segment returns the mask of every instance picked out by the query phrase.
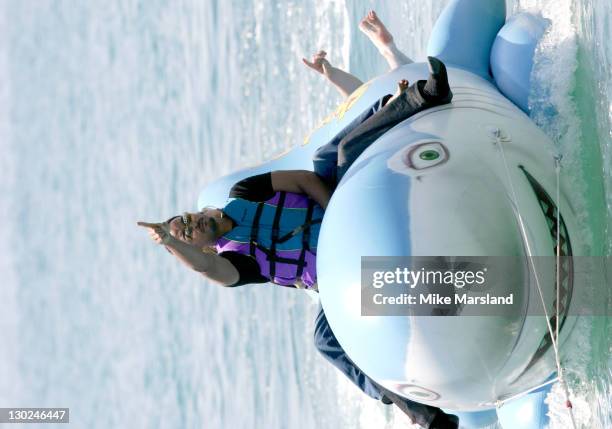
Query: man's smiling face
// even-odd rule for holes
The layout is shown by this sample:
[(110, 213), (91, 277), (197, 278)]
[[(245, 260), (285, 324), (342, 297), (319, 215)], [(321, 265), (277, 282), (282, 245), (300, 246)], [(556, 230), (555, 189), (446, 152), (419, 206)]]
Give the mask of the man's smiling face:
[(176, 216), (169, 221), (170, 233), (176, 238), (180, 240), (199, 247), (212, 246), (220, 236), (218, 222), (221, 218), (221, 211), (217, 209), (204, 209), (203, 211), (194, 213), (186, 212), (182, 215)]

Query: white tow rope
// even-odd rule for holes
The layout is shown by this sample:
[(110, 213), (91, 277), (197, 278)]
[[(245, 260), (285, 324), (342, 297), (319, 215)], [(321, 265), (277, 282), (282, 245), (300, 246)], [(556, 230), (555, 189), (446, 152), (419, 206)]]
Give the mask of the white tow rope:
[(500, 130), (496, 129), (494, 132), (496, 143), (500, 150), (512, 196), (512, 202), (515, 208), (527, 250), (529, 263), (534, 275), (537, 288), (540, 299), (544, 312), (547, 328), (551, 337), (552, 343), (557, 369), (557, 375), (556, 379), (551, 380), (530, 390), (503, 400), (496, 403), (498, 407), (509, 400), (517, 398), (546, 385), (559, 381), (564, 391), (566, 402), (565, 404), (572, 422), (572, 428), (577, 429), (568, 387), (563, 376), (563, 369), (561, 365), (557, 341), (559, 332), (559, 328), (560, 282), (560, 216), (559, 212), (560, 192), (560, 163), (562, 156), (560, 155), (555, 156), (556, 185), (556, 204), (557, 208), (556, 213), (557, 228), (556, 233), (556, 280), (557, 292), (555, 314), (555, 329), (551, 326), (550, 319), (546, 306), (540, 282), (531, 257), (532, 253), (516, 194), (511, 177), (502, 142), (503, 138)]
[(560, 312), (559, 308), (560, 304), (560, 252), (561, 248), (560, 241), (560, 214), (559, 210), (560, 194), (560, 172), (562, 155), (558, 154), (555, 158), (556, 184), (556, 202), (557, 200), (556, 221), (557, 225), (556, 232), (556, 268), (557, 270), (556, 275), (557, 289), (555, 326), (556, 334), (556, 338), (554, 343), (555, 347), (555, 355), (559, 381), (564, 391), (566, 402), (565, 404), (572, 422), (572, 427), (576, 429), (577, 427), (573, 411), (573, 406), (570, 397), (570, 393), (564, 377), (563, 370), (560, 361), (559, 353), (556, 345), (556, 341), (559, 337), (559, 328)]

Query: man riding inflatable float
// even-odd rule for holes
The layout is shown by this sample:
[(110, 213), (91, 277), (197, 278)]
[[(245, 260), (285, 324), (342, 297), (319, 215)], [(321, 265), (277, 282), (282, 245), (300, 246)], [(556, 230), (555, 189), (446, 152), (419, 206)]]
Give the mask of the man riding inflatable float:
[[(198, 212), (175, 216), (163, 223), (137, 223), (148, 229), (154, 241), (163, 245), (188, 267), (225, 286), (232, 287), (246, 284), (271, 282), (282, 286), (317, 290), (316, 263), (316, 250), (320, 224), (333, 190), (350, 166), (362, 152), (384, 133), (403, 120), (425, 109), (450, 102), (452, 97), (444, 64), (435, 58), (428, 57), (430, 76), (410, 86), (406, 80), (400, 81), (397, 94), (383, 97), (352, 122), (328, 143), (317, 151), (314, 161), (316, 171), (274, 171), (246, 178), (235, 184), (229, 194), (230, 202), (221, 209), (210, 207)], [(458, 418), (437, 408), (413, 402), (388, 391), (365, 375), (347, 356), (336, 339), (321, 308), (316, 322), (315, 342), (318, 349), (329, 361), (346, 375), (366, 394), (387, 404), (394, 403), (415, 422), (426, 428), (458, 428)], [(393, 45), (393, 39), (373, 11), (362, 22), (360, 27), (376, 44), (392, 68), (411, 61)], [(320, 51), (307, 65), (321, 72), (336, 86), (341, 93), (347, 95), (361, 83), (357, 78), (330, 65), (325, 59), (325, 53)]]

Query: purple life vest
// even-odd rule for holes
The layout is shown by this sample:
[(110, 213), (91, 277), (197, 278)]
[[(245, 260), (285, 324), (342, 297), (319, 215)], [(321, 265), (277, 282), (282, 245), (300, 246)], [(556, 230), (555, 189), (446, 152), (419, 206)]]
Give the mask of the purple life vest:
[(236, 226), (217, 240), (217, 252), (232, 251), (254, 257), (258, 263), (261, 275), (269, 279), (274, 283), (285, 286), (293, 286), (297, 283), (302, 283), (308, 290), (316, 285), (316, 249), (319, 231), (324, 211), (316, 202), (302, 194), (287, 192), (276, 192), (273, 197), (263, 202), (254, 202), (239, 198), (233, 199), (223, 208), (223, 212), (234, 220)]

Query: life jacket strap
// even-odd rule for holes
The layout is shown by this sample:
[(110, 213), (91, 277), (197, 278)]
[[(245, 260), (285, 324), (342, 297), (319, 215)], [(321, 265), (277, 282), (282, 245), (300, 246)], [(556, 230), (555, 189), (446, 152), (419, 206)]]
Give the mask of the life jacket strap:
[(250, 240), (250, 255), (256, 258), (256, 251), (255, 253), (256, 246), (256, 242), (258, 238), (259, 226), (260, 220), (264, 207), (264, 203), (260, 202), (257, 206), (252, 225), (251, 229)]
[[(282, 257), (272, 253), (270, 249), (268, 249), (260, 244), (255, 243), (257, 249), (261, 251), (266, 255), (266, 259), (272, 262), (284, 263), (289, 264), (300, 266), (300, 259), (294, 259)], [(306, 263), (302, 261), (302, 265), (306, 266)]]
[(310, 220), (310, 216), (311, 218), (314, 205), (309, 201), (309, 205), (305, 223), (295, 228), (290, 232), (284, 235), (277, 240), (278, 243), (282, 243), (288, 240), (297, 235), (304, 230), (304, 233), (310, 235), (310, 226), (321, 223), (323, 219), (314, 219)]
[(301, 278), (305, 264), (305, 259), (306, 251), (309, 250), (310, 229), (310, 225), (321, 222), (321, 219), (311, 220), (312, 217), (314, 205), (313, 201), (310, 198), (308, 201), (308, 206), (304, 225), (308, 225), (308, 227), (302, 229), (304, 230), (302, 237), (302, 247), (298, 261), (299, 261), (296, 274), (296, 279), (301, 279)]
[[(281, 215), (283, 210), (286, 197), (286, 192), (280, 192), (278, 204), (277, 203), (276, 208), (272, 228), (271, 243), (270, 250), (273, 256), (276, 252), (276, 246), (278, 238), (279, 231), (279, 227)], [(275, 258), (270, 258), (270, 276), (273, 280), (275, 276), (276, 266), (276, 262)]]

